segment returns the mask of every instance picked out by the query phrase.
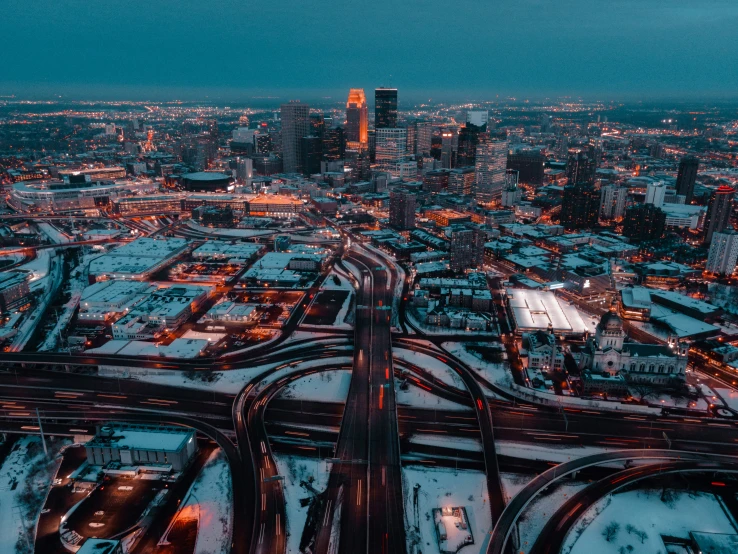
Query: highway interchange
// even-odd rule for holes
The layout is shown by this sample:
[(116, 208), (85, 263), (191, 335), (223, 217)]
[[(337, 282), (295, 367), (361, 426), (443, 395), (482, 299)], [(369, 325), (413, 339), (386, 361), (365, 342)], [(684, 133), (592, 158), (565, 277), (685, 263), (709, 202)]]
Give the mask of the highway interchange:
[[(32, 353), (0, 353), (0, 430), (28, 434), (39, 432), (39, 418), (47, 434), (92, 434), (95, 424), (107, 421), (151, 422), (190, 426), (217, 443), (225, 451), (232, 474), (234, 523), (231, 552), (238, 554), (280, 554), (286, 552), (286, 516), (283, 476), (279, 475), (273, 452), (318, 456), (331, 460), (331, 473), (319, 507), (318, 523), (312, 542), (313, 553), (398, 553), (406, 551), (406, 521), (401, 464), (484, 470), (493, 528), (481, 547), (490, 552), (505, 552), (513, 526), (533, 496), (567, 473), (566, 464), (549, 469), (554, 464), (499, 455), (495, 439), (543, 444), (605, 446), (623, 451), (605, 458), (627, 462), (643, 458), (647, 463), (614, 474), (586, 461), (571, 462), (571, 467), (595, 480), (564, 513), (557, 513), (544, 531), (559, 542), (577, 514), (613, 488), (647, 477), (666, 462), (670, 471), (732, 471), (738, 430), (732, 420), (667, 416), (615, 414), (568, 408), (558, 410), (523, 402), (486, 380), (439, 345), (450, 337), (420, 337), (405, 318), (401, 305), (398, 325), (392, 328), (393, 302), (404, 273), (378, 252), (355, 246), (343, 252), (339, 265), (356, 270), (352, 277), (357, 288), (355, 333), (336, 330), (327, 338), (286, 341), (298, 325), (305, 308), (300, 306), (278, 339), (244, 353), (211, 360), (181, 361), (101, 356)], [(89, 369), (100, 365), (147, 367), (160, 370), (223, 371), (264, 365), (265, 370), (248, 381), (237, 395), (97, 376)], [(310, 402), (276, 397), (289, 384), (314, 372), (353, 369), (347, 402)], [(453, 411), (398, 406), (395, 395), (395, 378), (464, 407)], [(442, 362), (460, 377), (463, 389), (445, 383), (421, 367), (393, 356), (393, 348), (418, 352)], [(480, 439), (482, 452), (466, 452), (450, 447), (415, 444), (406, 439), (419, 432)], [(500, 479), (500, 470), (542, 474), (507, 506)], [(304, 421), (336, 430), (303, 428)], [(555, 552), (538, 544), (535, 552)], [(336, 361), (351, 354), (352, 362)]]

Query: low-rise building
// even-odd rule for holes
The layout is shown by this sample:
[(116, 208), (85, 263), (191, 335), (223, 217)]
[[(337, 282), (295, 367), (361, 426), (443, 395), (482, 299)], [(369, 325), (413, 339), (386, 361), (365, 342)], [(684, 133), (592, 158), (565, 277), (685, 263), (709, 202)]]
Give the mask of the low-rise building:
[(197, 451), (197, 444), (194, 429), (181, 427), (111, 424), (99, 428), (94, 438), (85, 445), (88, 463), (97, 466), (104, 466), (112, 462), (118, 462), (124, 465), (169, 466), (174, 471), (181, 471), (187, 467)]

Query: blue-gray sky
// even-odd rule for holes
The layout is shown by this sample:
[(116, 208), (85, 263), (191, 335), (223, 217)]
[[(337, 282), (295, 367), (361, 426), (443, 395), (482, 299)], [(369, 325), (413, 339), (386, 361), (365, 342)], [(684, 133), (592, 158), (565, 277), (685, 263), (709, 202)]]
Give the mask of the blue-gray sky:
[(738, 0), (241, 0), (0, 0), (3, 23), (0, 42), (0, 95), (50, 97), (56, 94), (79, 98), (201, 98), (206, 95), (237, 99), (256, 95), (293, 96), (343, 96), (349, 87), (398, 86), (401, 99), (454, 97), (493, 98), (496, 94), (537, 97), (567, 94), (598, 98), (733, 97), (738, 89)]

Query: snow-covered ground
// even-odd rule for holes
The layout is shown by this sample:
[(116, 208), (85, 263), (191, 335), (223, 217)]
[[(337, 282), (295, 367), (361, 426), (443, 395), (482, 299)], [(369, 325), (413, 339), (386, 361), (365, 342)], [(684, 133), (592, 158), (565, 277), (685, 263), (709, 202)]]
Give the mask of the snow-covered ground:
[(211, 235), (216, 235), (224, 237), (237, 237), (241, 238), (246, 237), (252, 237), (272, 235), (278, 232), (273, 230), (236, 229), (232, 228), (225, 229), (205, 227), (197, 224), (191, 220), (187, 222), (187, 226), (195, 230)]
[[(637, 490), (610, 495), (593, 505), (576, 524), (567, 537), (562, 550), (563, 554), (617, 554), (624, 552), (658, 553), (664, 551), (660, 535), (689, 539), (689, 531), (717, 533), (736, 533), (737, 531), (719, 500), (713, 494), (694, 492), (674, 492), (673, 497), (662, 501), (660, 490)], [(620, 528), (609, 543), (603, 535), (605, 528), (615, 522)]]
[[(230, 552), (230, 548), (232, 532), (232, 492), (230, 468), (222, 451), (218, 447), (210, 456), (188, 492), (177, 515), (177, 519), (198, 518), (198, 528), (194, 554), (225, 554)], [(161, 541), (166, 544), (166, 535)]]
[(323, 372), (303, 377), (286, 386), (281, 392), (280, 397), (285, 398), (292, 398), (312, 401), (335, 402), (345, 402), (348, 395), (352, 372), (349, 370), (336, 370)]
[(300, 499), (309, 497), (310, 493), (300, 485), (301, 481), (309, 482), (312, 478), (312, 485), (318, 492), (322, 492), (326, 487), (330, 471), (330, 464), (323, 460), (285, 455), (273, 455), (280, 474), (285, 477), (283, 483), (286, 508), (286, 523), (287, 537), (286, 554), (298, 554), (300, 540), (307, 518), (308, 506), (300, 507)]
[[(333, 269), (324, 281), (321, 287), (321, 290), (344, 290), (353, 291), (354, 289), (350, 281), (343, 275), (339, 273), (334, 269)], [(340, 281), (340, 284), (335, 284), (334, 277)]]
[(400, 405), (422, 408), (464, 411), (469, 409), (468, 407), (437, 396), (412, 384), (405, 390), (400, 390), (400, 381), (395, 379), (396, 402)]
[[(520, 547), (516, 552), (528, 553), (538, 537), (546, 522), (562, 505), (578, 492), (586, 487), (589, 483), (565, 480), (554, 487), (548, 489), (534, 499), (519, 520), (518, 524), (520, 537)], [(587, 554), (600, 554), (599, 550), (591, 550)], [(512, 488), (519, 486), (511, 479)], [(651, 554), (656, 554), (656, 551), (642, 551)]]
[(458, 389), (466, 390), (465, 386), (460, 376), (440, 360), (428, 355), (401, 348), (393, 348), (392, 353), (393, 357), (415, 365), (425, 370), (441, 381)]
[(482, 447), (481, 440), (471, 438), (457, 437), (452, 438), (445, 435), (423, 434), (413, 434), (410, 439), (410, 443), (454, 448), (461, 451), (474, 452), (482, 452)]
[[(426, 309), (421, 308), (406, 309), (405, 315), (407, 320), (422, 333), (429, 335), (448, 335), (479, 336), (480, 338), (493, 337), (498, 337), (497, 330), (483, 331), (460, 329), (443, 326), (428, 325), (424, 322)], [(416, 309), (418, 314), (413, 313)]]
[(440, 345), (454, 356), (474, 370), (491, 383), (504, 388), (509, 388), (513, 381), (506, 362), (498, 363), (491, 363), (482, 359), (481, 356), (467, 349), (465, 343), (451, 342), (444, 342)]
[(509, 473), (500, 473), (500, 479), (503, 492), (505, 496), (505, 502), (509, 503), (515, 495), (517, 495), (536, 475)]
[(738, 391), (730, 389), (724, 388), (716, 388), (715, 391), (722, 399), (726, 406), (734, 410), (738, 410)]
[[(622, 449), (618, 447), (609, 448), (592, 446), (573, 446), (567, 445), (557, 446), (540, 444), (520, 443), (511, 441), (495, 440), (495, 446), (497, 454), (507, 456), (525, 459), (541, 460), (558, 463), (562, 463), (577, 459), (586, 456), (599, 454)], [(541, 435), (546, 435), (546, 432), (542, 432)]]
[[(420, 550), (425, 554), (439, 554), (439, 549), (432, 514), (432, 509), (447, 507), (465, 507), (475, 544), (466, 546), (458, 551), (462, 554), (477, 554), (491, 528), (491, 520), (487, 492), (486, 476), (482, 472), (403, 467), (402, 471), (405, 491), (405, 512), (409, 527), (407, 534), (408, 552), (413, 554)], [(420, 486), (416, 493), (416, 484)]]
[(47, 222), (37, 222), (37, 225), (43, 234), (47, 236), (53, 243), (58, 244), (63, 244), (71, 242), (71, 238), (66, 234), (57, 229), (56, 227), (51, 224)]
[[(16, 550), (16, 544), (31, 545), (29, 552), (33, 552), (33, 529), (47, 493), (56, 464), (52, 461), (54, 454), (59, 451), (53, 448), (48, 459), (44, 455), (39, 436), (20, 438), (0, 468), (0, 553), (26, 552), (26, 550)], [(65, 443), (56, 443), (56, 448)], [(23, 502), (22, 497), (31, 500)]]
[[(194, 375), (179, 371), (168, 371), (163, 374), (144, 374), (138, 373), (128, 374), (128, 378), (166, 385), (206, 390), (224, 393), (236, 394), (242, 390), (250, 381), (263, 372), (285, 364), (283, 363), (272, 363), (249, 368), (226, 371), (200, 372)], [(277, 371), (259, 383), (261, 387), (296, 370), (325, 365), (328, 360), (318, 359), (289, 365)], [(350, 364), (353, 359), (349, 355), (330, 359), (331, 363), (339, 364)], [(212, 375), (213, 379), (208, 381), (198, 376)]]

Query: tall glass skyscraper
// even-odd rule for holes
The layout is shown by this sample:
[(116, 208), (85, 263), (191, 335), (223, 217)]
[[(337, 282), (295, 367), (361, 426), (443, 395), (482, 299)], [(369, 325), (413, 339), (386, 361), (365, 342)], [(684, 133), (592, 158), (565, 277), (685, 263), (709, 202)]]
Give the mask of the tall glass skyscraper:
[(311, 135), (311, 124), (309, 114), (310, 109), (308, 104), (297, 101), (281, 104), (283, 172), (287, 173), (300, 173), (304, 170), (302, 156), (302, 138)]
[(397, 89), (383, 88), (377, 88), (375, 91), (375, 129), (386, 128), (397, 128), (397, 117), (398, 113), (397, 106)]
[(347, 142), (357, 142), (363, 145), (368, 144), (368, 122), (367, 107), (365, 93), (363, 89), (350, 89), (346, 106), (346, 118), (345, 137)]
[(486, 203), (501, 198), (502, 192), (505, 185), (505, 180), (507, 165), (508, 141), (504, 139), (495, 139), (477, 146), (475, 163), (476, 181), (475, 199), (479, 202)]

